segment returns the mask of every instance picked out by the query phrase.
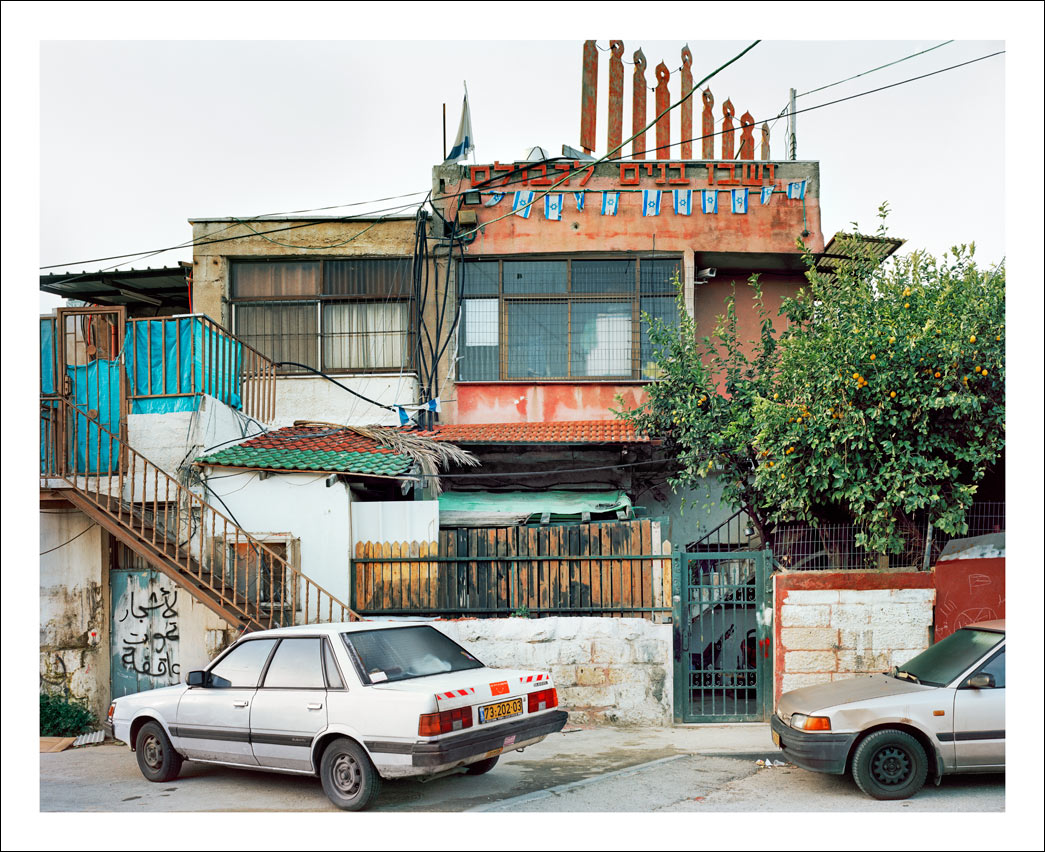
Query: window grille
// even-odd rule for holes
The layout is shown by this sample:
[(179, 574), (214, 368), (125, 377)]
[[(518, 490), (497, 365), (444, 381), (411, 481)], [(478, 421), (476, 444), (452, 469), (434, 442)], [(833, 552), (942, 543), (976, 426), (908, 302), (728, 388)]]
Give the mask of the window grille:
[[(231, 292), (235, 334), (276, 362), (297, 362), (325, 372), (351, 373), (409, 368), (413, 341), (412, 262), (410, 258), (378, 259), (325, 259), (317, 260), (289, 260), (233, 261), (231, 268)], [(282, 373), (305, 373), (300, 367), (280, 367)]]
[(637, 380), (653, 378), (653, 352), (643, 313), (672, 324), (677, 322), (675, 275), (681, 276), (681, 257), (647, 259), (629, 258), (466, 261), (458, 267), (463, 302), (460, 330), (458, 377), (459, 381), (538, 380)]

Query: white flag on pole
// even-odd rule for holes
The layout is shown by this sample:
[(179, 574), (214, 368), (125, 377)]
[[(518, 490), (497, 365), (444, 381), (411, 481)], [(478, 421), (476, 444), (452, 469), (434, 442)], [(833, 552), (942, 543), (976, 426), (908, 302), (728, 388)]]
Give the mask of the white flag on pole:
[(446, 163), (454, 163), (463, 160), (470, 151), (474, 150), (474, 138), (472, 132), (467, 90), (464, 97), (462, 112), (458, 133), (453, 147), (447, 156)]

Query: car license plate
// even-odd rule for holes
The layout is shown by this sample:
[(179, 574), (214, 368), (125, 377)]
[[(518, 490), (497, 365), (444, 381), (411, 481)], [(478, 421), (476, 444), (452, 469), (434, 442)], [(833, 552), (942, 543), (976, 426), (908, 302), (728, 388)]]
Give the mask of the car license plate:
[(777, 747), (781, 747), (780, 735), (776, 731), (772, 731), (772, 738), (774, 743)]
[(479, 723), (481, 724), (498, 721), (504, 719), (516, 716), (522, 713), (523, 706), (522, 697), (483, 706), (479, 707)]

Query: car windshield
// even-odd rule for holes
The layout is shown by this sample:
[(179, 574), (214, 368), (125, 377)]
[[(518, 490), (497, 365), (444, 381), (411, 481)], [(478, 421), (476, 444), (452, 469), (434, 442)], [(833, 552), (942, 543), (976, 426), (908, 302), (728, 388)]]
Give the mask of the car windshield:
[(428, 625), (403, 628), (347, 632), (341, 634), (346, 645), (358, 661), (369, 683), (391, 682), (449, 672), (480, 668), (484, 665), (467, 651), (437, 630)]
[(1005, 637), (1001, 633), (966, 628), (959, 630), (935, 644), (903, 665), (894, 668), (890, 673), (894, 677), (910, 680), (930, 686), (943, 686), (951, 682), (973, 665)]

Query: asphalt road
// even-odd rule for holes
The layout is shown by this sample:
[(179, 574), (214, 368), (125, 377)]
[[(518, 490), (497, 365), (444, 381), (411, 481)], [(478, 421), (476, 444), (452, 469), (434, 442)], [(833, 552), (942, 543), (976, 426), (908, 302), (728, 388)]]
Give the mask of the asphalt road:
[[(1004, 811), (1004, 776), (950, 777), (940, 787), (928, 786), (914, 798), (900, 802), (879, 802), (862, 795), (848, 777), (823, 776), (790, 766), (759, 768), (758, 759), (781, 757), (770, 745), (767, 725), (726, 725), (656, 729), (568, 729), (521, 753), (509, 753), (490, 774), (477, 777), (457, 775), (423, 783), (413, 780), (387, 781), (372, 810), (385, 813), (486, 811), (607, 813), (868, 811), (886, 813), (929, 811), (966, 813)], [(40, 756), (40, 810), (46, 812), (285, 811), (337, 811), (326, 798), (317, 779), (188, 763), (176, 781), (154, 785), (142, 779), (133, 754), (123, 745), (107, 744)]]

